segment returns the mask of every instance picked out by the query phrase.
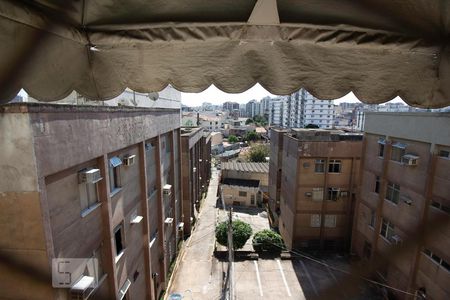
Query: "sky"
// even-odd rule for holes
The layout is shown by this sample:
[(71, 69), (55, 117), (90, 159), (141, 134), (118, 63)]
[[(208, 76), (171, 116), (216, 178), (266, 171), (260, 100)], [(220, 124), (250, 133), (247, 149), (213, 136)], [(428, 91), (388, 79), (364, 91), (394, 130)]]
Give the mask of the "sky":
[[(189, 106), (200, 106), (204, 102), (208, 102), (214, 104), (221, 104), (227, 101), (242, 103), (246, 103), (252, 99), (259, 100), (264, 97), (267, 96), (275, 97), (276, 96), (266, 91), (261, 85), (257, 84), (251, 88), (243, 93), (235, 94), (231, 94), (223, 92), (214, 86), (213, 85), (204, 91), (200, 93), (182, 93), (182, 103)], [(337, 104), (344, 102), (359, 102), (355, 95), (351, 92), (350, 93), (341, 98), (335, 100), (334, 103)], [(391, 102), (402, 102), (402, 98), (397, 97)]]

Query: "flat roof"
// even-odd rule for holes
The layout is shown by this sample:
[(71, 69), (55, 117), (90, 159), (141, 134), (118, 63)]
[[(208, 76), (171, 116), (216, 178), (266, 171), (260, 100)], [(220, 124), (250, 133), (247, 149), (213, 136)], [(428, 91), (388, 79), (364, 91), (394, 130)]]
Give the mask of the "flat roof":
[(203, 127), (181, 127), (181, 136), (188, 136), (193, 135), (202, 130), (203, 130)]
[(223, 162), (222, 165), (222, 170), (230, 170), (242, 172), (264, 173), (269, 173), (269, 163), (244, 162), (237, 162), (231, 161), (233, 162)]
[(225, 178), (222, 183), (226, 185), (242, 186), (251, 187), (259, 187), (259, 180), (238, 179), (231, 178)]
[(9, 103), (0, 105), (0, 113), (36, 113), (40, 112), (51, 113), (58, 113), (97, 112), (145, 112), (149, 113), (156, 112), (179, 112), (179, 109), (167, 108), (151, 108), (143, 107), (121, 106), (87, 105), (59, 104), (54, 103), (30, 102), (17, 102), (13, 103)]
[(318, 141), (316, 142), (325, 141), (361, 141), (363, 138), (363, 133), (359, 132), (348, 132), (343, 130), (333, 129), (308, 128), (307, 128), (292, 128), (290, 134), (291, 136), (300, 141)]

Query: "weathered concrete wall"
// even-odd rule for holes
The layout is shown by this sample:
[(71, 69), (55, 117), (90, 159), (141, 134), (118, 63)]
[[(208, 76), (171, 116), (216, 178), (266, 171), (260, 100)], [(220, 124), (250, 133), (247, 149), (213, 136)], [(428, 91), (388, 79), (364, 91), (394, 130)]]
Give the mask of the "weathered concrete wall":
[[(15, 113), (8, 113), (8, 107), (1, 107), (0, 112), (0, 146), (2, 150), (0, 154), (0, 237), (0, 255), (3, 262), (0, 266), (0, 298), (7, 299), (52, 299), (52, 290), (48, 283), (51, 277), (41, 211), (40, 197), (36, 172), (36, 161), (33, 146), (33, 137), (28, 115), (19, 111)], [(33, 271), (37, 272), (41, 275), (33, 274)], [(25, 289), (24, 286), (30, 287)]]

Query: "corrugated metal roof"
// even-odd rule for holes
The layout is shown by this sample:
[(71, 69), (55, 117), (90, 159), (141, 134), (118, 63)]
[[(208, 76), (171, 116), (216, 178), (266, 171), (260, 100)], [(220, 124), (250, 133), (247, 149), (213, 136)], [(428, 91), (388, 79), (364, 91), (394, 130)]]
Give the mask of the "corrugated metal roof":
[(223, 162), (222, 165), (222, 170), (231, 170), (243, 172), (267, 173), (269, 172), (269, 165), (268, 163), (242, 162), (237, 162), (234, 161), (230, 162)]

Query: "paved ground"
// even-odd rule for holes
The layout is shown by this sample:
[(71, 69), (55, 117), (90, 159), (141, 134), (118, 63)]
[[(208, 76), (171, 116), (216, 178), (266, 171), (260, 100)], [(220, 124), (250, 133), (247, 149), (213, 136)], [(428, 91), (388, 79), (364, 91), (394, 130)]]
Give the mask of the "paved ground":
[(216, 219), (216, 208), (215, 208), (218, 183), (218, 172), (213, 170), (207, 195), (199, 215), (199, 219), (195, 229), (188, 241), (180, 258), (181, 260), (178, 267), (173, 275), (172, 283), (167, 294), (178, 293), (182, 294), (187, 299), (204, 299), (212, 300), (220, 298), (222, 279), (222, 263), (213, 258), (214, 242), (215, 239), (214, 234)]
[[(234, 281), (235, 299), (241, 300), (254, 299), (273, 299), (277, 300), (290, 299), (381, 299), (372, 296), (371, 292), (357, 297), (349, 297), (347, 288), (341, 286), (341, 278), (343, 274), (306, 259), (289, 260), (271, 259), (261, 259), (255, 260), (234, 261)], [(221, 300), (223, 281), (229, 264), (218, 260), (213, 256), (214, 246), (214, 233), (216, 220), (225, 220), (227, 215), (225, 211), (216, 208), (218, 177), (217, 171), (213, 171), (207, 197), (203, 205), (198, 222), (180, 257), (180, 262), (173, 275), (172, 281), (167, 294), (178, 293), (183, 295), (183, 299), (208, 300)], [(267, 218), (260, 215), (260, 210), (254, 210), (236, 209), (233, 216), (251, 224), (254, 232), (264, 229), (269, 227)], [(342, 258), (331, 258), (321, 260), (344, 269), (348, 267), (348, 263)], [(330, 286), (340, 285), (340, 289), (332, 294), (324, 294)], [(243, 250), (252, 250), (251, 238)]]

